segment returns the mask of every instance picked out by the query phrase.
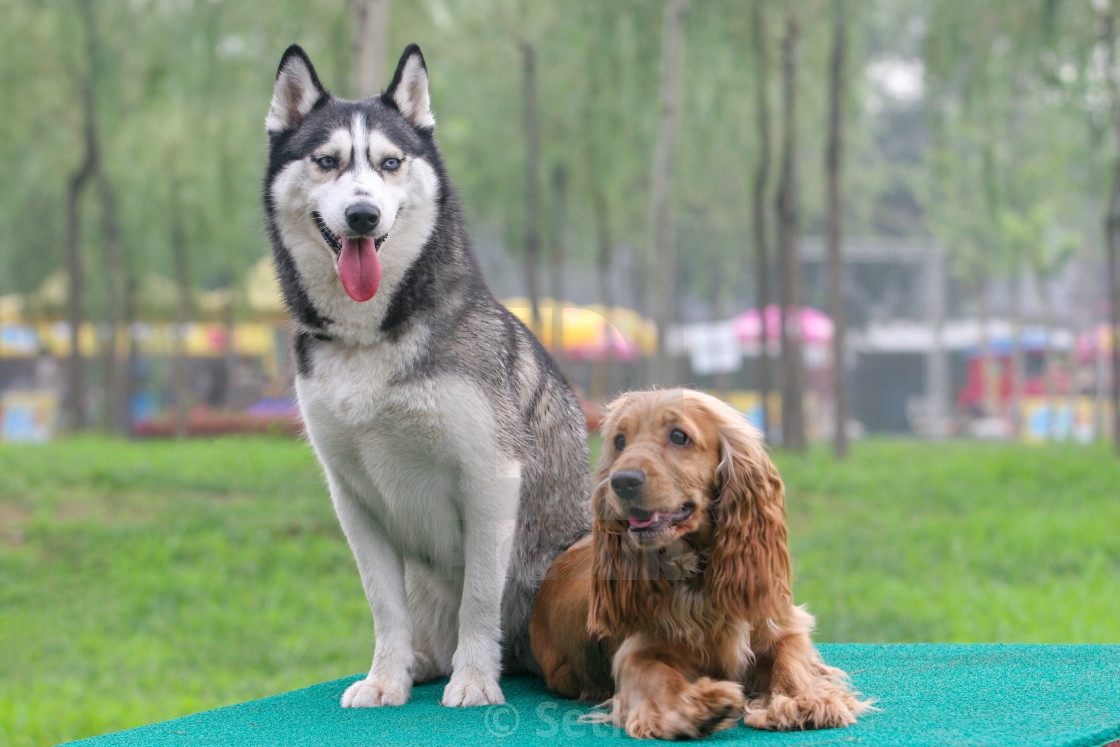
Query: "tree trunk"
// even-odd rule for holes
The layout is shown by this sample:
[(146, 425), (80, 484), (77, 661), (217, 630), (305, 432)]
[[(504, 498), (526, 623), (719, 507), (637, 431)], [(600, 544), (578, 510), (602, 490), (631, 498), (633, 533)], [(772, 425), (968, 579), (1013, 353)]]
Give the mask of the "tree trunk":
[[(652, 319), (653, 315), (649, 298), (652, 283), (651, 260), (648, 252), (639, 250), (633, 254), (633, 269), (634, 273), (632, 290), (636, 310), (646, 319)], [(645, 388), (653, 385), (656, 381), (655, 369), (657, 360), (655, 351), (652, 356), (640, 355), (636, 360), (632, 371), (633, 377), (631, 384), (632, 388)]]
[(1011, 284), (1010, 322), (1011, 332), (1011, 356), (1009, 378), (1009, 414), (1013, 432), (1017, 438), (1022, 433), (1024, 388), (1026, 369), (1026, 358), (1022, 343), (1023, 329), (1023, 320), (1022, 297), (1023, 286), (1018, 257), (1014, 257)]
[[(209, 56), (205, 64), (203, 110), (200, 120), (207, 138), (222, 145), (210, 161), (218, 186), (220, 221), (230, 225), (237, 221), (236, 210), (238, 199), (234, 170), (223, 165), (237, 160), (236, 144), (220, 135), (231, 125), (227, 110), (217, 105), (222, 84), (220, 67)], [(210, 401), (228, 408), (232, 405), (237, 375), (237, 366), (234, 343), (237, 296), (244, 269), (237, 258), (240, 251), (229, 241), (224, 247), (223, 281), (228, 291), (228, 300), (222, 311), (222, 322), (224, 327), (221, 368), (216, 372), (217, 379), (208, 395)], [(372, 88), (369, 93), (358, 91), (359, 97), (376, 93), (381, 73), (373, 69), (384, 57), (384, 24), (379, 24), (373, 33), (382, 35), (372, 55), (366, 54), (373, 64), (364, 62), (362, 46), (371, 44), (372, 36), (361, 31), (364, 13), (379, 12), (369, 6), (377, 4), (359, 0), (350, 0), (351, 14), (343, 17), (343, 25), (352, 31), (357, 53), (353, 55), (345, 42), (336, 46), (346, 53), (345, 62), (338, 69), (345, 72), (350, 67), (355, 73), (352, 79), (356, 86), (361, 77), (358, 71), (367, 70), (370, 76)], [(206, 12), (205, 37), (207, 48), (216, 48), (227, 24), (223, 16), (225, 5), (215, 2), (208, 5)]]
[(80, 333), (84, 318), (84, 271), (81, 254), (81, 197), (87, 186), (96, 175), (100, 165), (99, 143), (96, 127), (94, 91), (94, 68), (96, 56), (96, 30), (91, 0), (83, 0), (80, 7), (86, 34), (87, 69), (79, 84), (84, 116), (83, 129), (84, 155), (81, 163), (70, 178), (67, 196), (66, 267), (68, 278), (67, 313), (70, 342), (66, 392), (63, 403), (63, 426), (68, 429), (80, 429), (85, 427), (86, 421), (83, 403), (85, 391), (85, 367), (80, 345)]
[[(1086, 236), (1076, 260), (1077, 276), (1074, 294), (1076, 298), (1082, 299), (1072, 316), (1074, 344), (1067, 352), (1064, 361), (1068, 386), (1066, 399), (1073, 419), (1074, 428), (1071, 432), (1072, 439), (1080, 437), (1076, 430), (1079, 399), (1084, 395), (1087, 405), (1085, 428), (1088, 433), (1097, 434), (1103, 430), (1099, 408), (1098, 360), (1099, 356), (1095, 309), (1101, 307), (1094, 297), (1097, 285), (1095, 271), (1097, 248), (1090, 235)], [(1085, 362), (1093, 368), (1087, 382), (1081, 378), (1082, 365), (1076, 341), (1082, 339), (1090, 341), (1090, 358)], [(1089, 146), (1099, 144), (1099, 140)]]
[[(725, 271), (722, 262), (712, 257), (708, 263), (708, 295), (711, 306), (711, 316), (713, 322), (721, 322), (727, 318), (723, 292)], [(723, 367), (715, 373), (714, 380), (715, 389), (720, 398), (727, 399), (731, 389), (731, 379), (730, 372)]]
[(781, 177), (778, 191), (777, 206), (780, 239), (779, 256), (782, 334), (782, 405), (783, 447), (795, 451), (805, 451), (806, 443), (803, 403), (804, 389), (804, 369), (801, 340), (801, 271), (799, 257), (799, 229), (798, 220), (799, 204), (796, 150), (797, 146), (796, 102), (799, 25), (795, 7), (790, 3), (787, 7), (786, 29), (782, 52), (782, 71), (784, 119), (784, 135)]
[(128, 285), (127, 280), (127, 261), (121, 244), (115, 193), (106, 173), (102, 169), (98, 175), (97, 184), (102, 216), (102, 226), (105, 254), (104, 258), (109, 290), (108, 311), (109, 336), (104, 349), (104, 381), (105, 403), (103, 422), (108, 431), (122, 434), (127, 433), (127, 377), (122, 370), (121, 362), (119, 334), (124, 324)]
[[(978, 73), (978, 89), (982, 115), (984, 119), (980, 158), (980, 183), (983, 199), (983, 209), (994, 250), (999, 251), (1001, 203), (998, 156), (996, 145), (998, 121), (992, 94), (993, 83), (989, 79), (988, 71), (984, 69)], [(1006, 404), (1002, 396), (1002, 367), (995, 364), (988, 327), (991, 317), (989, 293), (989, 284), (998, 267), (993, 261), (993, 251), (978, 254), (977, 262), (981, 264), (981, 314), (983, 320), (985, 344), (982, 351), (985, 387), (985, 406), (989, 416), (1007, 420)]]
[(654, 383), (665, 387), (677, 383), (676, 364), (668, 349), (669, 328), (675, 322), (676, 304), (676, 252), (672, 194), (675, 136), (679, 108), (683, 51), (683, 22), (688, 0), (665, 0), (662, 33), (660, 91), (660, 106), (651, 180), (650, 222), (654, 283), (654, 316), (658, 331), (658, 348), (655, 362)]
[[(233, 408), (239, 377), (238, 355), (236, 346), (237, 314), (240, 293), (245, 284), (243, 267), (237, 260), (231, 246), (227, 251), (227, 278), (229, 295), (223, 316), (225, 346), (224, 351), (224, 388), (220, 401), (225, 408)], [(223, 200), (223, 209), (227, 211), (227, 220), (233, 220), (231, 207), (235, 204), (235, 191), (233, 182), (230, 176), (231, 169), (222, 169), (220, 177), (222, 193), (226, 196)]]
[(988, 296), (989, 286), (986, 274), (981, 272), (974, 285), (978, 298), (979, 351), (981, 374), (983, 417), (988, 418), (997, 416), (999, 408), (999, 398), (995, 376), (995, 363), (990, 335), (991, 314)]
[(951, 433), (951, 382), (949, 356), (945, 340), (945, 328), (947, 304), (946, 295), (946, 272), (944, 251), (939, 247), (932, 247), (927, 251), (923, 266), (925, 276), (925, 313), (933, 333), (932, 345), (925, 361), (925, 373), (927, 380), (925, 389), (929, 419), (926, 430), (933, 438), (942, 439)]
[(180, 197), (180, 186), (177, 177), (173, 177), (170, 184), (171, 190), (170, 208), (171, 218), (171, 246), (178, 299), (174, 357), (173, 386), (177, 402), (175, 429), (176, 436), (181, 438), (187, 435), (189, 413), (192, 398), (188, 367), (189, 361), (186, 346), (186, 332), (193, 313), (191, 294), (190, 271), (185, 228), (183, 221), (183, 207)]
[(843, 144), (844, 69), (846, 49), (845, 0), (834, 0), (834, 43), (830, 74), (831, 79), (830, 94), (829, 131), (826, 161), (827, 205), (827, 233), (831, 304), (834, 327), (832, 350), (834, 413), (835, 430), (834, 437), (834, 453), (837, 458), (844, 459), (848, 452), (847, 424), (849, 407), (846, 362), (846, 303), (841, 238), (842, 207), (840, 190)]
[[(1107, 210), (1106, 225), (1107, 286), (1111, 345), (1110, 361), (1112, 385), (1110, 394), (1112, 435), (1116, 452), (1120, 456), (1120, 154), (1114, 157), (1112, 191)], [(1111, 125), (1116, 143), (1120, 147), (1120, 83), (1117, 79), (1115, 70), (1116, 26), (1117, 8), (1110, 3), (1103, 17), (1101, 37), (1107, 52), (1107, 63), (1105, 69), (1109, 71), (1109, 90), (1111, 95), (1112, 117)]]
[(224, 374), (224, 384), (220, 399), (223, 406), (231, 409), (239, 378), (238, 355), (236, 346), (237, 314), (237, 300), (239, 283), (234, 280), (234, 275), (230, 273), (229, 296), (223, 312), (224, 337), (225, 341), (223, 366)]
[(351, 16), (353, 20), (355, 53), (354, 58), (353, 85), (357, 98), (367, 98), (378, 94), (387, 83), (384, 65), (386, 54), (390, 4), (390, 0), (350, 0)]
[(67, 201), (67, 221), (66, 264), (68, 279), (67, 310), (70, 344), (66, 391), (63, 406), (64, 421), (67, 429), (82, 429), (85, 425), (85, 415), (83, 405), (85, 383), (84, 362), (80, 346), (80, 332), (84, 319), (83, 297), (84, 291), (84, 272), (81, 255), (80, 235), (81, 229), (81, 196), (96, 167), (96, 145), (87, 133), (85, 159), (70, 179)]
[[(612, 93), (607, 87), (614, 81), (611, 72), (600, 65), (590, 74), (588, 95), (584, 100), (584, 119), (590, 125), (587, 141), (589, 170), (587, 172), (592, 212), (594, 222), (599, 291), (599, 299), (604, 309), (601, 332), (605, 347), (602, 358), (593, 362), (591, 392), (593, 399), (604, 400), (615, 391), (615, 370), (613, 312), (616, 301), (613, 276), (614, 246), (611, 205), (605, 178), (601, 164), (611, 156), (610, 144), (603, 141), (614, 126), (610, 105)], [(600, 13), (591, 13), (587, 21), (601, 31), (593, 37), (592, 55), (605, 55), (610, 54), (614, 39), (614, 29)]]
[(612, 325), (615, 300), (611, 279), (613, 244), (613, 237), (610, 220), (609, 203), (600, 181), (596, 178), (592, 186), (592, 197), (596, 228), (600, 299), (605, 311), (603, 322), (603, 337), (606, 347), (598, 376), (593, 379), (596, 383), (593, 394), (598, 398), (604, 398), (614, 391), (613, 341), (615, 333)]
[[(1120, 156), (1117, 156), (1114, 168), (1114, 183), (1107, 221), (1108, 233), (1107, 254), (1109, 324), (1111, 336), (1110, 356), (1112, 385), (1111, 390), (1112, 428), (1115, 450), (1120, 456)], [(1120, 136), (1120, 122), (1117, 122), (1117, 131)]]
[(755, 52), (756, 88), (756, 124), (758, 131), (758, 163), (755, 171), (752, 196), (754, 241), (755, 249), (756, 301), (761, 317), (761, 333), (758, 386), (763, 420), (762, 427), (765, 435), (770, 439), (772, 427), (769, 409), (773, 386), (766, 311), (771, 302), (769, 269), (767, 192), (769, 184), (771, 161), (771, 135), (769, 87), (770, 71), (769, 48), (763, 8), (764, 0), (755, 0), (752, 4), (751, 22)]
[[(1092, 341), (1092, 366), (1091, 391), (1085, 393), (1089, 400), (1090, 413), (1088, 427), (1094, 438), (1100, 438), (1110, 427), (1105, 415), (1104, 360), (1100, 342), (1096, 309), (1103, 308), (1104, 297), (1094, 292), (1098, 287), (1097, 268), (1099, 251), (1108, 252), (1108, 232), (1107, 225), (1101, 235), (1089, 234), (1083, 246), (1079, 264), (1079, 283), (1076, 297), (1083, 300), (1078, 306), (1080, 332)], [(1090, 194), (1103, 194), (1105, 177), (1097, 166), (1102, 147), (1112, 130), (1111, 120), (1105, 120), (1103, 124), (1091, 117), (1085, 117), (1087, 129), (1086, 170)], [(1074, 387), (1071, 396), (1075, 402), (1081, 394), (1080, 388)], [(1071, 365), (1078, 367), (1075, 348)], [(1099, 237), (1105, 240), (1102, 248), (1095, 245)], [(1107, 32), (1110, 28), (1110, 24), (1102, 22), (1101, 27)]]
[(127, 354), (124, 369), (121, 373), (121, 390), (123, 394), (118, 428), (123, 434), (132, 435), (132, 402), (136, 387), (136, 379), (135, 374), (140, 353), (138, 343), (133, 328), (137, 320), (137, 307), (138, 285), (135, 273), (130, 266), (125, 277), (124, 327), (127, 331)]
[[(1073, 343), (1062, 357), (1062, 363), (1063, 377), (1065, 381), (1064, 404), (1070, 415), (1070, 427), (1068, 435), (1069, 440), (1076, 441), (1081, 437), (1078, 427), (1078, 423), (1080, 387), (1080, 371), (1081, 367), (1077, 341), (1081, 336), (1081, 332), (1092, 325), (1083, 324), (1085, 312), (1089, 306), (1086, 301), (1076, 313), (1071, 316), (1071, 326), (1073, 334)], [(1083, 282), (1084, 268), (1078, 267), (1078, 273), (1079, 277), (1078, 286), (1085, 287)], [(1084, 425), (1090, 429), (1093, 415), (1088, 413), (1089, 422)], [(1091, 295), (1085, 294), (1081, 298), (1088, 299)]]
[(553, 169), (552, 180), (554, 203), (554, 221), (550, 255), (550, 290), (553, 300), (551, 323), (552, 354), (561, 370), (564, 370), (564, 348), (563, 344), (564, 330), (563, 318), (564, 300), (564, 256), (563, 247), (567, 227), (566, 223), (567, 213), (566, 199), (567, 195), (567, 171), (562, 165), (558, 165)]
[(1042, 351), (1043, 357), (1042, 372), (1046, 405), (1049, 417), (1048, 424), (1047, 440), (1056, 441), (1062, 437), (1059, 426), (1059, 408), (1056, 375), (1058, 366), (1056, 356), (1052, 348), (1054, 341), (1054, 331), (1057, 315), (1050, 295), (1044, 287), (1048, 280), (1045, 273), (1039, 275), (1039, 300), (1043, 306), (1044, 312), (1044, 324), (1046, 331), (1046, 340)]
[(520, 45), (523, 77), (523, 103), (526, 137), (525, 246), (526, 289), (529, 296), (532, 331), (539, 336), (541, 331), (539, 274), (540, 254), (539, 195), (541, 151), (538, 115), (536, 53), (534, 46), (529, 41), (522, 41)]

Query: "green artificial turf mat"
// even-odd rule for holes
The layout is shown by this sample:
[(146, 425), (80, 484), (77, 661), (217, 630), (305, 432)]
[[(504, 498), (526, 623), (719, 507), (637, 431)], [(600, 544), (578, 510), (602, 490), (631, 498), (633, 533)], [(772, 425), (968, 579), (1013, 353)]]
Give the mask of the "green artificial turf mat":
[[(759, 732), (742, 726), (715, 734), (706, 741), (720, 744), (905, 746), (912, 745), (1058, 745), (1096, 747), (1120, 738), (1120, 645), (921, 644), (917, 645), (827, 644), (819, 646), (826, 661), (851, 673), (854, 687), (876, 700), (880, 711), (865, 715), (857, 725), (846, 729), (790, 733)], [(576, 719), (590, 707), (551, 696), (538, 678), (504, 678), (502, 685), (508, 704), (486, 708), (452, 709), (438, 705), (445, 680), (414, 688), (410, 704), (398, 708), (341, 709), (338, 698), (354, 676), (271, 697), (69, 744), (83, 747), (233, 745), (478, 745), (634, 744), (621, 732), (602, 725), (580, 724)], [(174, 688), (174, 673), (168, 673), (167, 686)]]

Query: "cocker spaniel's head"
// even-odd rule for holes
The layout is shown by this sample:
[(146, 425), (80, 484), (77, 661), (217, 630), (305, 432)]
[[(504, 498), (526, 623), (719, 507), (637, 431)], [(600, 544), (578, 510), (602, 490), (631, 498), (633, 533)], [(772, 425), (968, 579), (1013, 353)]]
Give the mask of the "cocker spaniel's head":
[(599, 474), (601, 484), (592, 501), (596, 519), (610, 524), (624, 536), (626, 541), (643, 550), (658, 550), (685, 536), (700, 543), (709, 542), (715, 525), (709, 508), (718, 497), (719, 482), (716, 477), (720, 459), (720, 434), (711, 417), (711, 408), (693, 392), (669, 390), (625, 394), (612, 404), (602, 429), (604, 438)]
[[(593, 496), (595, 564), (590, 625), (601, 632), (624, 631), (653, 614), (674, 588), (673, 574), (697, 574), (710, 603), (739, 619), (758, 621), (775, 616), (792, 603), (782, 482), (762, 443), (761, 436), (735, 409), (715, 398), (696, 391), (679, 389), (626, 393), (611, 404), (602, 428), (604, 439), (596, 489)], [(695, 558), (695, 569), (674, 567), (667, 559), (684, 554)]]

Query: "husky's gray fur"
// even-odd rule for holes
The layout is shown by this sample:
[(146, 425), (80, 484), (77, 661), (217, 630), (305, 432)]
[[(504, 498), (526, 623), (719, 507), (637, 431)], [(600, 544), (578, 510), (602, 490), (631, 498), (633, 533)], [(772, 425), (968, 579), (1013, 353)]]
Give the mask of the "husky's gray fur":
[(369, 675), (345, 691), (343, 706), (395, 705), (407, 702), (413, 682), (451, 675), (442, 700), (449, 706), (503, 702), (498, 680), (503, 657), (506, 670), (537, 669), (529, 649), (528, 622), (534, 595), (552, 559), (588, 529), (589, 465), (583, 418), (577, 401), (555, 365), (531, 333), (492, 297), (472, 252), (458, 200), (435, 143), (424, 59), (416, 46), (405, 49), (390, 87), (381, 96), (357, 102), (336, 99), (323, 89), (307, 56), (293, 45), (281, 60), (268, 119), (269, 162), (264, 191), (265, 212), (283, 292), (296, 325), (297, 393), (311, 443), (324, 468), (337, 515), (355, 557), (373, 615), (377, 640)]

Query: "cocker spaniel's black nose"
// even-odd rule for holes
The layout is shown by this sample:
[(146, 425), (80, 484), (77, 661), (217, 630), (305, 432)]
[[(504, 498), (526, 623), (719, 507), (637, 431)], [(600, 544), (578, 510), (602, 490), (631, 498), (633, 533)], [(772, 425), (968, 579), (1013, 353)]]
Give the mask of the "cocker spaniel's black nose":
[(646, 483), (646, 475), (644, 471), (639, 469), (630, 469), (628, 470), (621, 470), (613, 474), (610, 481), (611, 486), (614, 491), (620, 498), (628, 500), (637, 496)]

